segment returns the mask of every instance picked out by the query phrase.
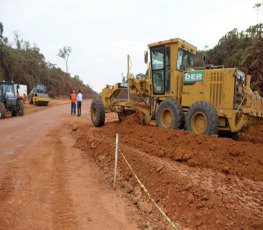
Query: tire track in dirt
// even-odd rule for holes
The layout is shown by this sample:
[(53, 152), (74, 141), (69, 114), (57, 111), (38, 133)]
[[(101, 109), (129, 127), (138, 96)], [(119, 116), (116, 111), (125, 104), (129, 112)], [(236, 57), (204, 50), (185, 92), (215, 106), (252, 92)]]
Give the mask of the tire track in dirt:
[[(59, 131), (50, 134), (41, 141), (29, 146), (22, 151), (17, 155), (12, 156), (3, 169), (3, 173), (0, 177), (0, 200), (1, 204), (0, 213), (0, 229), (20, 229), (77, 229), (78, 223), (77, 223), (71, 196), (68, 184), (68, 175), (65, 158), (65, 150), (58, 136)], [(46, 146), (49, 145), (48, 150), (52, 151), (47, 151)]]
[[(4, 120), (0, 134), (10, 130), (9, 135), (5, 135), (1, 140), (0, 159), (0, 201), (1, 205), (0, 212), (0, 230), (13, 229), (52, 229), (52, 217), (56, 227), (53, 229), (60, 229), (75, 228), (77, 225), (75, 218), (69, 191), (67, 189), (67, 172), (61, 173), (65, 167), (63, 147), (61, 149), (61, 144), (57, 139), (57, 134), (54, 136), (50, 131), (66, 118), (65, 110), (68, 111), (67, 105), (52, 108), (48, 108), (44, 111), (39, 111), (21, 118)], [(7, 149), (12, 149), (12, 154), (8, 156), (5, 154)], [(51, 207), (55, 214), (51, 217)], [(50, 113), (54, 114), (50, 120)], [(16, 133), (23, 134), (21, 137)], [(54, 163), (52, 168), (51, 166), (52, 161)], [(58, 168), (54, 164), (58, 163)], [(53, 190), (49, 189), (53, 185)], [(48, 133), (47, 137), (43, 137)]]
[(12, 207), (10, 202), (12, 202), (10, 200), (14, 193), (14, 187), (12, 181), (12, 177), (9, 175), (4, 176), (4, 178), (1, 178), (0, 183), (0, 204), (7, 203), (5, 206), (1, 205), (0, 212), (0, 230), (2, 230), (6, 229), (6, 226), (14, 226), (15, 224), (13, 220), (12, 219), (15, 210), (10, 207)]
[[(26, 210), (24, 206), (25, 191), (29, 197), (34, 197), (34, 192), (30, 189), (31, 185), (30, 180), (30, 175), (27, 174), (25, 164), (20, 162), (19, 159), (14, 158), (13, 161), (10, 161), (6, 164), (5, 171), (2, 173), (0, 181), (2, 181), (0, 185), (3, 189), (0, 189), (0, 201), (1, 205), (0, 212), (0, 229), (27, 229), (24, 227), (19, 227), (20, 223), (18, 217), (24, 216), (24, 222), (32, 223), (31, 219), (31, 215), (27, 215)], [(33, 227), (28, 223), (27, 228)]]
[[(207, 191), (211, 193), (214, 193), (220, 196), (224, 196), (224, 199), (231, 200), (231, 203), (242, 206), (242, 208), (249, 210), (259, 217), (263, 218), (262, 206), (263, 194), (263, 182), (259, 181), (253, 181), (244, 177), (241, 181), (237, 176), (227, 176), (222, 173), (214, 172), (210, 169), (205, 169), (201, 170), (198, 168), (190, 168), (186, 166), (172, 161), (168, 159), (164, 159), (160, 164), (164, 165), (164, 168), (169, 170), (175, 176), (179, 174), (186, 179), (191, 181), (194, 186), (198, 186)], [(241, 186), (244, 189), (240, 190)], [(159, 161), (159, 159), (156, 160)]]
[[(53, 143), (52, 154), (54, 155), (52, 165), (53, 170), (52, 173), (51, 191), (52, 197), (52, 217), (54, 229), (77, 229), (78, 224), (77, 221), (74, 210), (72, 197), (71, 196), (69, 185), (69, 177), (66, 164), (65, 153), (65, 149), (60, 139), (59, 138)], [(54, 134), (58, 136), (61, 134), (58, 132)]]

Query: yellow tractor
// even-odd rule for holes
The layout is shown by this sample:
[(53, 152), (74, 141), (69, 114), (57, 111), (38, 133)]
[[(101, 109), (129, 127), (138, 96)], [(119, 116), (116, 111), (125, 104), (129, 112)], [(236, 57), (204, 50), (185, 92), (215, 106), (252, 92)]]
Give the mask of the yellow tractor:
[[(197, 48), (182, 39), (176, 38), (147, 45), (150, 50), (145, 52), (145, 61), (148, 65), (147, 78), (136, 79), (130, 76), (129, 63), (129, 55), (128, 59), (127, 83), (118, 83), (113, 86), (106, 86), (102, 91), (101, 96), (101, 100), (97, 99), (93, 100), (91, 106), (91, 119), (94, 125), (98, 127), (104, 125), (106, 112), (118, 112), (120, 120), (124, 117), (138, 110), (142, 124), (147, 124), (151, 119), (155, 118), (158, 127), (174, 129), (185, 129), (189, 131), (193, 131), (199, 134), (211, 135), (223, 132), (233, 135), (255, 123), (263, 122), (263, 99), (256, 90), (254, 93), (250, 87), (250, 79), (252, 78), (236, 68), (224, 68), (224, 66), (217, 66), (209, 65), (202, 67), (195, 67), (196, 54)], [(119, 98), (120, 93), (126, 91), (127, 98)], [(134, 95), (142, 99), (140, 100), (134, 99)]]

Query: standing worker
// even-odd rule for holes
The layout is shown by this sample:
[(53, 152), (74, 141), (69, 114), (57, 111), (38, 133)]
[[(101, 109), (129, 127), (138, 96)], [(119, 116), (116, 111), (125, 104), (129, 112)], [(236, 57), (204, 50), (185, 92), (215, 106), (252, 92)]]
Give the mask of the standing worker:
[(70, 95), (71, 105), (71, 115), (74, 114), (76, 115), (76, 94), (74, 89), (73, 91)]
[(77, 105), (78, 115), (76, 116), (81, 116), (81, 109), (83, 97), (80, 89), (77, 96)]

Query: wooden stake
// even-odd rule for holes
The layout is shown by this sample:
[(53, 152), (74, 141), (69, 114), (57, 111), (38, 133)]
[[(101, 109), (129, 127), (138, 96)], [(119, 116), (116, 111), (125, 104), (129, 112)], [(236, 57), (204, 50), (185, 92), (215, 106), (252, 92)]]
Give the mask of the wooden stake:
[(114, 172), (114, 185), (113, 183), (115, 189), (116, 187), (116, 181), (117, 169), (118, 155), (118, 133), (116, 133), (116, 140), (115, 153), (115, 157)]

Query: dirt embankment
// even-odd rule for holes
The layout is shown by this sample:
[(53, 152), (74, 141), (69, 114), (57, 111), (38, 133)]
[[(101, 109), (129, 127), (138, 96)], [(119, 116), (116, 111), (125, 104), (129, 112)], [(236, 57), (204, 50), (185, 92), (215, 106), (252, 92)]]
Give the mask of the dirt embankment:
[[(76, 146), (84, 151), (84, 155), (96, 161), (108, 177), (108, 181), (112, 183), (115, 137), (115, 133), (119, 133), (119, 146), (136, 173), (148, 189), (154, 199), (169, 216), (174, 221), (184, 228), (197, 229), (263, 229), (263, 126), (257, 126), (241, 134), (238, 141), (224, 138), (200, 136), (186, 131), (161, 129), (151, 126), (142, 126), (138, 124), (138, 118), (136, 114), (129, 117), (120, 124), (116, 120), (116, 116), (112, 114), (107, 114), (108, 120), (102, 128), (96, 128), (90, 125), (80, 127), (78, 140)], [(150, 225), (157, 229), (164, 228), (167, 224), (144, 195), (121, 156), (120, 155), (118, 169), (118, 181), (117, 185), (125, 189), (127, 195), (138, 207), (141, 213), (150, 216), (151, 221)]]

